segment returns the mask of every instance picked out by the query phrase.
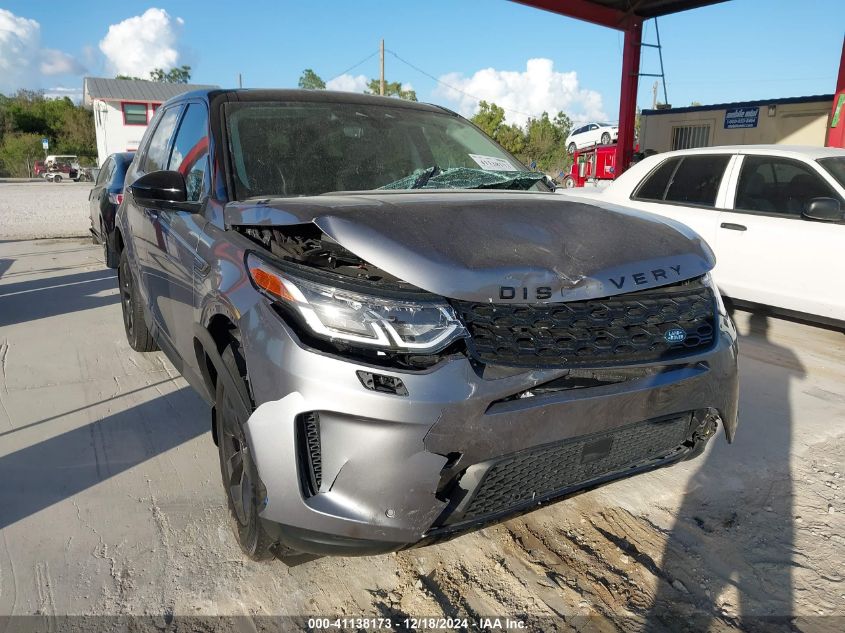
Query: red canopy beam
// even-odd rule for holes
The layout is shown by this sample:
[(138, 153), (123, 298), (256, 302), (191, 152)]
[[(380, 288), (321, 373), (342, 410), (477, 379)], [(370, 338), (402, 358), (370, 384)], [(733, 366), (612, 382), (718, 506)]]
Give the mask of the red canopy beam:
[(845, 148), (845, 39), (844, 37), (837, 82), (831, 113), (829, 119), (826, 142), (826, 146)]
[(615, 160), (615, 176), (621, 175), (630, 165), (633, 158), (637, 96), (640, 65), (640, 59), (642, 32), (642, 21), (639, 17), (632, 21), (624, 32), (624, 36), (618, 131)]
[(515, 0), (516, 2), (562, 15), (578, 19), (602, 26), (624, 31), (628, 29), (631, 21), (636, 18), (633, 14), (608, 7), (585, 0)]

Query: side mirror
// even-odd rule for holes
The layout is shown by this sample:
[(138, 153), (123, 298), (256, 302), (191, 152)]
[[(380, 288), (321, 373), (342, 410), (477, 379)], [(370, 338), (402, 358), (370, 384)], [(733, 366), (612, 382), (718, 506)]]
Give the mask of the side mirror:
[(142, 206), (164, 210), (176, 208), (180, 203), (184, 203), (187, 199), (186, 185), (183, 175), (176, 171), (156, 171), (143, 175), (128, 187), (138, 204)]
[(826, 222), (840, 222), (845, 221), (845, 215), (838, 200), (828, 197), (820, 197), (812, 199), (808, 202), (802, 215), (808, 219)]

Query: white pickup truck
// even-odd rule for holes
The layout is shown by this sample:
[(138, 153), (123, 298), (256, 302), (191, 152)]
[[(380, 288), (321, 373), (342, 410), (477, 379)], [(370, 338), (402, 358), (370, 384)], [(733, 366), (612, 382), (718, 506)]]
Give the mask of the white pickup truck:
[(722, 294), (739, 303), (765, 305), (781, 312), (845, 327), (845, 149), (773, 145), (715, 147), (676, 151), (650, 156), (632, 167), (604, 190), (560, 189), (561, 194), (631, 207), (679, 221), (695, 230), (708, 242), (718, 258), (713, 274)]

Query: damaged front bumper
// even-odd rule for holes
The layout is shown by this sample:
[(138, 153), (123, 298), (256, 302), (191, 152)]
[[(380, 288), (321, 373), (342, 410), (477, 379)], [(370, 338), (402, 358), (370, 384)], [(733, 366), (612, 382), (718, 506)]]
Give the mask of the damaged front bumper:
[[(304, 347), (270, 307), (260, 302), (243, 317), (248, 323), (241, 329), (252, 391), (258, 406), (245, 428), (267, 497), (261, 517), (277, 531), (280, 542), (304, 553), (354, 555), (390, 551), (447, 537), (619, 477), (630, 475), (699, 454), (720, 419), (730, 441), (737, 423), (736, 334), (728, 317), (721, 317), (715, 344), (707, 351), (672, 362), (636, 366), (623, 377), (586, 387), (566, 385), (567, 370), (517, 370), (486, 377), (466, 358), (456, 354), (422, 371), (404, 371), (368, 366)], [(380, 392), (358, 372), (400, 380), (407, 395)], [(537, 389), (550, 384), (561, 388)]]

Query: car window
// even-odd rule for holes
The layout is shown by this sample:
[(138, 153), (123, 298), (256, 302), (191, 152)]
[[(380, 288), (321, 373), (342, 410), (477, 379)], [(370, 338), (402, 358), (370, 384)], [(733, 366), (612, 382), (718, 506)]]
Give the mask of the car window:
[(736, 194), (735, 209), (768, 213), (786, 214), (800, 217), (811, 199), (821, 197), (839, 198), (831, 187), (809, 166), (797, 161), (785, 158), (762, 156), (746, 156), (743, 162)]
[(109, 178), (109, 182), (111, 187), (118, 185), (123, 186), (127, 169), (131, 161), (123, 158), (119, 158), (115, 160), (114, 168)]
[(591, 124), (589, 127), (590, 130), (594, 130), (598, 129), (598, 125), (594, 124)]
[(187, 196), (187, 201), (196, 201), (200, 199), (203, 189), (203, 181), (207, 167), (208, 145), (208, 118), (205, 106), (201, 104), (193, 103), (188, 105), (175, 138), (168, 167), (169, 170), (178, 171), (184, 176), (186, 182)]
[(664, 201), (693, 205), (714, 206), (721, 181), (730, 158), (729, 155), (706, 155), (685, 156), (673, 175), (666, 192)]
[(104, 184), (102, 183), (108, 182), (114, 166), (114, 161), (110, 156), (103, 165), (100, 170), (98, 174), (97, 179), (95, 184), (98, 186)]
[(159, 121), (147, 147), (142, 169), (146, 173), (166, 169), (168, 154), (169, 143), (178, 119), (180, 108), (177, 106), (166, 110)]
[(845, 187), (845, 156), (837, 156), (817, 160), (817, 163), (823, 167), (844, 189)]
[(681, 159), (682, 158), (672, 158), (664, 161), (645, 178), (632, 197), (636, 199), (651, 200), (658, 200), (662, 201), (671, 178)]

